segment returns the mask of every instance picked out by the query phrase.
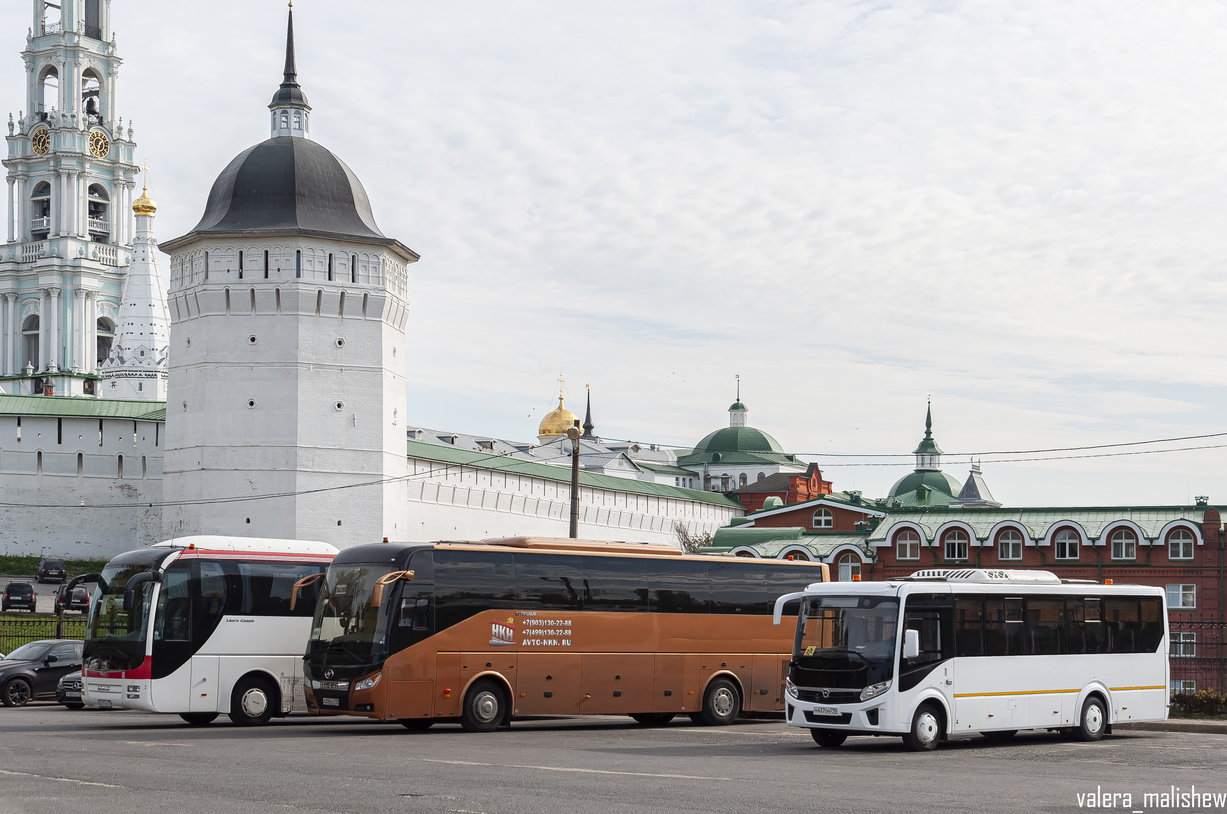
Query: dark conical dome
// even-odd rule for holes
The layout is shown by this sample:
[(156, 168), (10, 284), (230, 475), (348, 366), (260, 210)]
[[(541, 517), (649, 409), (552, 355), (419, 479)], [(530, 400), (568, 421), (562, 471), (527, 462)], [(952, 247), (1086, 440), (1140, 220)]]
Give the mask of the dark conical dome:
[(213, 185), (201, 220), (188, 235), (163, 243), (170, 251), (187, 238), (243, 234), (268, 235), (306, 235), (388, 245), (416, 261), (417, 255), (394, 239), (385, 237), (376, 225), (365, 189), (355, 174), (329, 150), (307, 138), (277, 137), (261, 143), (239, 154), (221, 173)]

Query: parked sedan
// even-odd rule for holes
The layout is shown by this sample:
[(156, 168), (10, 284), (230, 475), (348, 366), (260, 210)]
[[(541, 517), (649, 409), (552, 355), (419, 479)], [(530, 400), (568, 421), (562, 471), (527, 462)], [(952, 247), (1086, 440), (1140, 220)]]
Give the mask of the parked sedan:
[(16, 649), (0, 662), (0, 700), (6, 706), (22, 706), (33, 700), (55, 700), (57, 696), (57, 685), (61, 677), (72, 672), (80, 673), (82, 668), (82, 641), (43, 640), (30, 643)]
[(86, 705), (82, 702), (83, 692), (83, 686), (82, 673), (78, 672), (65, 674), (58, 682), (56, 690), (56, 700), (67, 708), (77, 710), (81, 709)]
[(5, 612), (15, 608), (22, 608), (32, 613), (36, 611), (37, 595), (32, 585), (25, 583), (12, 582), (7, 585), (0, 600), (0, 612)]

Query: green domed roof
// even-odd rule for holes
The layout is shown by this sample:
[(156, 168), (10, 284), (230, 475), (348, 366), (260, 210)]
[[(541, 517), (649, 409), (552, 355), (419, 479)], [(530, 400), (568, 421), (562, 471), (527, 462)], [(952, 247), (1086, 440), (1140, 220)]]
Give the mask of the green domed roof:
[(696, 446), (693, 452), (746, 452), (783, 453), (783, 449), (775, 439), (763, 431), (749, 427), (727, 427), (708, 434)]
[(738, 399), (729, 408), (729, 412), (748, 412), (748, 408)]
[(922, 485), (940, 496), (937, 500), (928, 502), (943, 505), (953, 499), (961, 490), (962, 484), (952, 477), (940, 471), (930, 470), (917, 470), (903, 477), (892, 486), (887, 498), (888, 502), (898, 499), (906, 505), (913, 505), (916, 501), (916, 491)]

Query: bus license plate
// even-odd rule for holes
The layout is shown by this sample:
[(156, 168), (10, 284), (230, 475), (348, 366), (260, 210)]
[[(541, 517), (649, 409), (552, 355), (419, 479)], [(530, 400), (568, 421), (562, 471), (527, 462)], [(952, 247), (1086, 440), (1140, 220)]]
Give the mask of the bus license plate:
[(339, 707), (339, 699), (333, 698), (323, 698), (322, 702), (324, 706)]
[(103, 709), (107, 709), (111, 708), (112, 704), (111, 699), (99, 699), (97, 702), (97, 706)]
[(829, 716), (834, 717), (839, 715), (838, 709), (834, 707), (819, 706), (814, 708), (813, 714), (820, 716)]

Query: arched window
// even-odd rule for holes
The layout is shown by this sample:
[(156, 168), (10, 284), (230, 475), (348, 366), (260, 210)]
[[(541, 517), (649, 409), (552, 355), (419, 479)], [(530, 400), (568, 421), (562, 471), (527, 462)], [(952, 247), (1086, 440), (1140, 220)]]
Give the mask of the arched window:
[(22, 325), (23, 347), (21, 367), (25, 368), (27, 364), (33, 365), (34, 370), (39, 370), (41, 365), (40, 358), (40, 319), (38, 315), (29, 315)]
[(98, 319), (96, 324), (97, 336), (97, 361), (100, 366), (109, 357), (114, 337), (115, 325), (109, 318), (103, 317)]
[(281, 129), (289, 129), (289, 116), (288, 111), (281, 111)]
[(812, 529), (828, 529), (833, 528), (833, 515), (831, 511), (825, 508), (819, 508), (813, 512), (812, 521)]
[(295, 261), (295, 274), (296, 278), (301, 278), (302, 262), (302, 250), (296, 250)]
[(945, 555), (945, 561), (968, 560), (968, 537), (966, 533), (961, 530), (955, 529), (949, 531), (944, 535)]
[(739, 477), (739, 487), (746, 487), (748, 484), (748, 477), (746, 473), (741, 473)]
[(897, 548), (897, 560), (919, 560), (920, 554), (920, 537), (918, 533), (911, 529), (904, 529), (895, 534), (895, 541)]
[(42, 239), (46, 237), (50, 229), (51, 201), (50, 203), (51, 189), (48, 182), (41, 182), (36, 185), (31, 195), (30, 221), (31, 234), (34, 239)]
[(110, 233), (109, 204), (109, 195), (105, 187), (99, 184), (89, 185), (88, 194), (88, 227), (91, 237), (97, 242), (108, 242)]
[[(47, 121), (52, 108), (57, 106), (58, 102), (59, 80), (57, 69), (49, 66), (42, 78), (39, 87), (39, 101), (38, 118), (43, 121)], [(55, 24), (58, 32), (59, 20)]]
[(1011, 529), (1005, 529), (998, 535), (999, 555), (999, 559), (1003, 561), (1017, 561), (1022, 559), (1022, 552), (1023, 540), (1022, 536), (1018, 531)]
[(61, 30), (61, 9), (57, 5), (50, 3), (43, 3), (42, 35), (58, 34)]
[(1118, 529), (1112, 533), (1110, 538), (1113, 560), (1136, 560), (1136, 537), (1130, 529)]
[(334, 281), (334, 255), (329, 252), (327, 259), (327, 278), (329, 282)]
[(357, 267), (358, 259), (356, 254), (351, 255), (351, 264), (350, 269), (351, 283), (357, 284), (358, 280), (358, 276)]
[(1059, 531), (1054, 538), (1055, 546), (1055, 558), (1059, 560), (1079, 560), (1079, 536), (1076, 531), (1067, 528)]
[(798, 549), (788, 553), (783, 559), (795, 561), (811, 561), (811, 557), (807, 553)]
[(1177, 528), (1170, 533), (1168, 538), (1169, 548), (1169, 558), (1173, 560), (1191, 560), (1194, 556), (1195, 537), (1192, 532), (1184, 528)]
[(264, 249), (264, 256), (263, 273), (264, 279), (269, 279), (269, 251)]
[(238, 255), (238, 279), (243, 279), (244, 265), (244, 254), (243, 250), (239, 250)]
[(764, 472), (759, 472), (757, 475), (757, 480), (759, 481), (763, 480), (766, 476)]
[(839, 570), (839, 581), (852, 581), (854, 577), (860, 578), (861, 572), (861, 564), (860, 560), (856, 555), (849, 552), (844, 554), (840, 557), (838, 562)]
[(92, 68), (87, 68), (82, 74), (81, 80), (82, 84), (81, 91), (82, 108), (89, 123), (94, 124), (103, 124), (103, 105), (101, 94), (102, 85), (98, 76)]
[(726, 492), (730, 491), (730, 477), (726, 474), (721, 476), (721, 491)]

